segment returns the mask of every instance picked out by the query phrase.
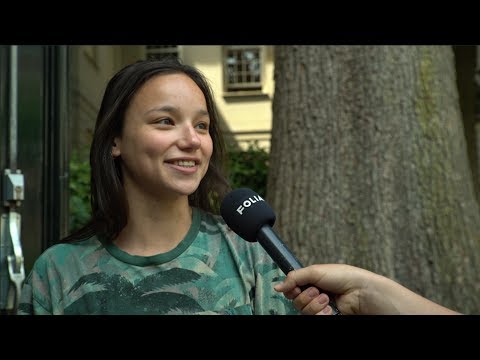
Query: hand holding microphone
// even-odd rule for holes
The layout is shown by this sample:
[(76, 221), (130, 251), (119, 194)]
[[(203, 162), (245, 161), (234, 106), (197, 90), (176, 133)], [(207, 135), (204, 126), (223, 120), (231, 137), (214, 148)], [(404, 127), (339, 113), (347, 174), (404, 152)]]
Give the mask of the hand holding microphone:
[[(222, 216), (228, 226), (236, 233), (245, 240), (252, 242), (258, 241), (286, 276), (291, 271), (304, 267), (272, 229), (276, 219), (276, 217), (270, 206), (256, 193), (252, 190), (247, 188), (239, 188), (227, 194), (222, 202), (220, 210)], [(329, 293), (319, 289), (321, 292), (325, 292), (330, 298), (330, 305), (335, 316), (340, 314), (332, 298)], [(300, 288), (302, 291), (310, 286), (306, 285)]]

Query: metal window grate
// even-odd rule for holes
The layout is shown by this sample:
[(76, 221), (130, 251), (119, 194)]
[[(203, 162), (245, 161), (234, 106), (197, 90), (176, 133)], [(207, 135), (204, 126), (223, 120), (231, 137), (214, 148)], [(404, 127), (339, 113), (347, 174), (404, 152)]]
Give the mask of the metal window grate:
[(177, 45), (147, 45), (146, 48), (146, 59), (161, 59), (165, 57), (174, 57), (178, 58), (179, 54), (178, 47)]
[(225, 48), (225, 61), (224, 70), (226, 91), (251, 90), (260, 90), (262, 86), (262, 55), (260, 46), (250, 47), (230, 46)]

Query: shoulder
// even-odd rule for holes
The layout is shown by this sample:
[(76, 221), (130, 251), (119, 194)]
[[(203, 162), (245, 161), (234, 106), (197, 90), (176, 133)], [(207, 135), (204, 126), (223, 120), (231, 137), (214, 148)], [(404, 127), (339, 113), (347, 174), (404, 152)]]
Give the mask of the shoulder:
[(53, 264), (59, 264), (67, 262), (67, 260), (73, 257), (83, 256), (86, 253), (90, 251), (95, 251), (96, 249), (103, 248), (103, 245), (96, 236), (91, 237), (91, 238), (76, 242), (68, 243), (61, 243), (53, 245), (45, 250), (38, 258), (35, 262), (34, 267), (35, 270), (40, 271)]
[(47, 249), (41, 256), (48, 257), (63, 256), (67, 254), (78, 252), (84, 252), (89, 250), (93, 250), (104, 247), (101, 241), (95, 235), (87, 239), (75, 242), (67, 243), (62, 243), (56, 244)]
[[(239, 254), (244, 254), (243, 256), (251, 256), (254, 261), (258, 261), (265, 258), (266, 253), (258, 242), (250, 242), (245, 240), (237, 234), (228, 226), (220, 215), (213, 214), (200, 209), (199, 210), (201, 220), (200, 227), (200, 232), (208, 235), (210, 239), (214, 237), (221, 238), (222, 243), (227, 244), (232, 251)], [(265, 261), (269, 262), (268, 259)]]
[(217, 237), (222, 238), (222, 242), (227, 242), (232, 247), (239, 251), (256, 252), (262, 247), (256, 242), (250, 242), (245, 240), (232, 230), (226, 223), (223, 218), (219, 215), (210, 213), (203, 210), (199, 210), (201, 219), (200, 224), (200, 232), (205, 233), (210, 237)]
[(205, 232), (212, 233), (216, 233), (220, 232), (229, 238), (234, 238), (238, 235), (233, 232), (227, 225), (221, 216), (205, 211), (201, 209), (197, 208), (198, 213), (200, 218), (200, 231)]

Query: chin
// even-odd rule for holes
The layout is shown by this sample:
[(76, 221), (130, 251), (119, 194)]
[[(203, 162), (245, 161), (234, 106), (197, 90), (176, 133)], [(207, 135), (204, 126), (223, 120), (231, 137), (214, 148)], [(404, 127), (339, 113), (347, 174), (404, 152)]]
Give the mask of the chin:
[(189, 196), (195, 192), (198, 189), (199, 185), (198, 183), (196, 186), (180, 186), (173, 189), (172, 190), (182, 195)]
[(194, 178), (184, 179), (186, 178), (180, 179), (171, 179), (174, 181), (170, 181), (168, 185), (169, 185), (170, 190), (179, 194), (183, 195), (188, 196), (194, 193), (198, 189), (203, 178), (203, 175), (202, 178)]

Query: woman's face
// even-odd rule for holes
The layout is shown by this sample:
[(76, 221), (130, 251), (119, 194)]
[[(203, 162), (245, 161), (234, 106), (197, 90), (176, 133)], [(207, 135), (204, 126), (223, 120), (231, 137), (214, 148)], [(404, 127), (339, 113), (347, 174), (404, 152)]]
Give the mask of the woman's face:
[(124, 187), (134, 187), (139, 191), (161, 196), (188, 195), (194, 192), (208, 169), (209, 162), (213, 149), (213, 145), (209, 130), (210, 120), (204, 95), (194, 81), (184, 74), (157, 75), (147, 81), (134, 96), (125, 114), (124, 125), (121, 136), (115, 138), (111, 153), (115, 157), (121, 156)]

